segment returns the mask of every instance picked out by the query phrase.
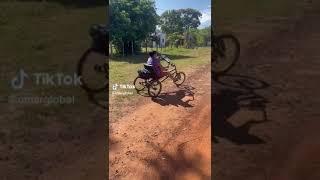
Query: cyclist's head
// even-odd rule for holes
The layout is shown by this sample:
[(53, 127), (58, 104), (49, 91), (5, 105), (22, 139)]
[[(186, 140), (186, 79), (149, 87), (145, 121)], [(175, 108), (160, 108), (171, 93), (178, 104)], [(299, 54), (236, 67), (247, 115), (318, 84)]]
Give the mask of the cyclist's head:
[(157, 55), (157, 51), (152, 51), (150, 52), (149, 53), (150, 58), (151, 57), (155, 57), (153, 56)]

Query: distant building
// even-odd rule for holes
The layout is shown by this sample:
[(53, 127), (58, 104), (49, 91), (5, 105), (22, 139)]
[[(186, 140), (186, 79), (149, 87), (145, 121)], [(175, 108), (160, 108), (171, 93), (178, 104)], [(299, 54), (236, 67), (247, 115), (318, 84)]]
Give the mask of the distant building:
[[(156, 29), (156, 34), (160, 39), (158, 46), (158, 47), (162, 48), (160, 47), (165, 47), (166, 41), (166, 34), (160, 30), (158, 29)], [(153, 41), (153, 46), (155, 49), (157, 45), (155, 41)]]

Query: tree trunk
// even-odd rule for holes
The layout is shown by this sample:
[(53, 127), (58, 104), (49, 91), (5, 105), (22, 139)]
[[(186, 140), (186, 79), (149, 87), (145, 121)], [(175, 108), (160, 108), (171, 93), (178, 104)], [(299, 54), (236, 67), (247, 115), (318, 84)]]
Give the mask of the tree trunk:
[(142, 41), (140, 44), (140, 47), (139, 52), (141, 50), (142, 52)]
[(123, 55), (124, 57), (125, 51), (125, 46), (123, 41), (122, 40), (123, 50), (122, 56)]
[(111, 42), (109, 45), (110, 47), (110, 52), (111, 50), (110, 55), (111, 57), (113, 53), (112, 44)]
[(130, 42), (132, 43), (132, 55), (134, 55), (134, 41)]

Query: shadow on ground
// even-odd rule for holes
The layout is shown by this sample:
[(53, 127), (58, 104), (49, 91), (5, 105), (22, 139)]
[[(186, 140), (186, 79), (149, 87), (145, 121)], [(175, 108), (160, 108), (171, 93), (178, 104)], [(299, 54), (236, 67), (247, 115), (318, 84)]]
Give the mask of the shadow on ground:
[(151, 167), (152, 169), (156, 171), (159, 178), (161, 180), (176, 179), (178, 175), (179, 176), (187, 175), (191, 173), (199, 177), (199, 179), (205, 180), (209, 180), (212, 178), (204, 172), (199, 168), (202, 164), (199, 164), (203, 158), (201, 154), (194, 154), (191, 156), (186, 154), (184, 148), (183, 143), (179, 145), (175, 151), (176, 152), (170, 153), (162, 150), (162, 148), (152, 143), (148, 145), (152, 146), (153, 150), (159, 154), (160, 155), (155, 157), (157, 158), (147, 159), (143, 159), (144, 163)]
[(183, 85), (184, 86), (180, 86), (178, 91), (173, 92), (163, 93), (161, 94), (157, 97), (152, 98), (152, 101), (161, 105), (164, 106), (172, 105), (178, 107), (180, 106), (185, 107), (194, 107), (190, 104), (189, 103), (194, 100), (194, 93), (193, 91), (195, 88), (191, 86)]
[(108, 144), (108, 149), (109, 151), (113, 151), (119, 149), (119, 143), (120, 141), (115, 139), (109, 135)]
[[(249, 132), (251, 127), (254, 125), (264, 123), (268, 121), (266, 110), (267, 99), (260, 95), (254, 92), (259, 89), (264, 89), (270, 86), (265, 82), (251, 77), (239, 75), (229, 75), (221, 76), (215, 79), (214, 83), (214, 87), (218, 86), (219, 87), (216, 92), (212, 92), (213, 96), (213, 107), (212, 123), (213, 125), (213, 137), (212, 139), (214, 143), (219, 143), (218, 138), (224, 138), (238, 145), (247, 144), (262, 144), (266, 142), (257, 136)], [(234, 126), (228, 119), (242, 109), (247, 109), (251, 111), (258, 111), (262, 113), (263, 118), (259, 120), (254, 119), (250, 119), (245, 123), (239, 126)]]

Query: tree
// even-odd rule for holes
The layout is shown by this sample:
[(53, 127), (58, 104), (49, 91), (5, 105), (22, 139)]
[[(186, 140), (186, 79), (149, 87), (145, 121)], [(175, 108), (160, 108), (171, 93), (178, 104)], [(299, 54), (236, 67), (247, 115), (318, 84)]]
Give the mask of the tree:
[(209, 44), (210, 41), (211, 43), (211, 28), (210, 26), (203, 29), (198, 30), (200, 29), (198, 29), (196, 33), (197, 45), (200, 46), (208, 46)]
[(181, 13), (177, 10), (167, 10), (161, 15), (160, 20), (161, 26), (161, 30), (167, 34), (178, 33), (183, 33), (183, 24), (181, 16)]
[(185, 45), (188, 49), (189, 48), (195, 45), (195, 37), (190, 34), (190, 29), (196, 29), (200, 24), (200, 18), (202, 15), (199, 11), (194, 9), (188, 8), (189, 9), (169, 10), (166, 11), (161, 15), (160, 20), (161, 24), (160, 26), (162, 31), (166, 33), (168, 36), (168, 40), (172, 46), (173, 43), (177, 47), (183, 43), (183, 41)]
[(167, 42), (170, 44), (171, 48), (174, 44), (175, 47), (179, 47), (180, 44), (181, 46), (184, 36), (177, 32), (170, 34), (167, 36)]
[(169, 10), (165, 11), (161, 16), (160, 18), (161, 26), (161, 30), (167, 34), (178, 33), (182, 34), (190, 28), (197, 28), (200, 24), (200, 18), (202, 15), (199, 11), (194, 9), (188, 8), (189, 9)]
[(183, 9), (177, 10), (180, 12), (183, 26), (183, 29), (186, 31), (190, 29), (191, 28), (196, 28), (201, 24), (200, 19), (200, 18), (202, 15), (200, 11), (193, 9), (189, 8), (187, 9)]
[(204, 45), (207, 46), (209, 45), (209, 42), (211, 42), (211, 26), (207, 27), (201, 30), (201, 34), (203, 37), (204, 41)]
[(197, 42), (198, 38), (199, 30), (197, 29), (193, 29), (189, 28), (188, 32), (187, 30), (184, 37), (185, 41), (185, 47), (188, 48), (193, 48), (199, 44)]
[(111, 39), (117, 51), (121, 53), (130, 54), (132, 50), (136, 51), (140, 48), (140, 43), (146, 39), (150, 33), (154, 32), (158, 23), (159, 16), (156, 13), (155, 2), (151, 0), (142, 0), (138, 1), (126, 0), (110, 0), (110, 25)]

